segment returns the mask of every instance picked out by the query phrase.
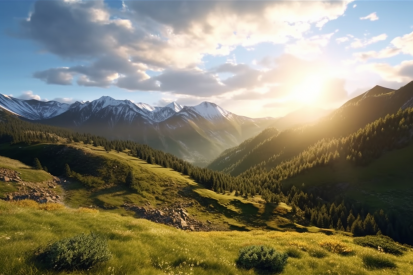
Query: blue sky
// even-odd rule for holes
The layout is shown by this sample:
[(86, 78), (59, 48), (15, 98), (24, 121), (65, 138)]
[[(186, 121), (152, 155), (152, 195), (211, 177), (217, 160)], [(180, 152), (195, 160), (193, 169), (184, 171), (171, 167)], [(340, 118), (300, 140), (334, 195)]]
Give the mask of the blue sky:
[(413, 76), (413, 36), (412, 1), (244, 1), (232, 0), (216, 2), (206, 1), (116, 1), (56, 1), (0, 1), (0, 42), (2, 50), (0, 56), (0, 93), (24, 99), (56, 100), (66, 102), (94, 100), (103, 95), (161, 106), (173, 101), (186, 105), (195, 105), (203, 101), (213, 101), (231, 112), (252, 117), (280, 116), (306, 105), (330, 108), (336, 107), (352, 97), (376, 85), (397, 88), (411, 81)]

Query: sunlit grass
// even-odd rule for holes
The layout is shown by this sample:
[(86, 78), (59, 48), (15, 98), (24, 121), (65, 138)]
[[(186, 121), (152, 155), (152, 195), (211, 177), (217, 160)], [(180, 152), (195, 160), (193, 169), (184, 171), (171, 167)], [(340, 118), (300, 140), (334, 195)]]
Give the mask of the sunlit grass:
[[(145, 220), (119, 216), (113, 213), (82, 210), (67, 209), (51, 211), (40, 210), (29, 207), (21, 207), (8, 202), (0, 201), (0, 274), (57, 274), (41, 269), (36, 265), (32, 258), (33, 252), (39, 247), (58, 240), (83, 233), (95, 232), (108, 239), (109, 248), (113, 256), (108, 262), (97, 266), (88, 271), (76, 271), (70, 274), (180, 274), (245, 274), (254, 274), (254, 272), (236, 268), (235, 263), (240, 248), (250, 245), (263, 245), (270, 246), (281, 252), (285, 252), (294, 247), (290, 243), (295, 242), (306, 245), (309, 251), (301, 251), (301, 258), (289, 258), (283, 274), (413, 274), (413, 253), (409, 251), (401, 257), (381, 253), (381, 257), (395, 263), (398, 268), (369, 270), (363, 263), (363, 255), (371, 254), (371, 249), (353, 244), (351, 237), (340, 235), (326, 235), (318, 233), (305, 233), (262, 231), (240, 232), (235, 231), (217, 232), (187, 232)], [(355, 253), (345, 256), (323, 250), (319, 244), (326, 241), (344, 243)], [(326, 257), (322, 258), (312, 257), (309, 252), (317, 249), (326, 252)]]
[(0, 157), (0, 168), (4, 168), (14, 170), (20, 173), (20, 175), (21, 179), (25, 181), (36, 182), (40, 182), (53, 179), (52, 178), (52, 176), (48, 173), (42, 170), (37, 170), (16, 160), (1, 156)]

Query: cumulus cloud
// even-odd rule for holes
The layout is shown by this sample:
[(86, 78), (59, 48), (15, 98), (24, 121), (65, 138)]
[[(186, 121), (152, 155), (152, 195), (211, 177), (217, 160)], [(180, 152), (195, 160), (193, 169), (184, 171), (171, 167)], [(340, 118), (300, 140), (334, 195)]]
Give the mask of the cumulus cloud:
[(393, 47), (399, 48), (402, 53), (413, 55), (413, 32), (410, 33), (405, 35), (401, 37), (397, 37), (392, 40), (391, 44), (395, 46)]
[(285, 52), (297, 56), (305, 58), (308, 57), (313, 57), (322, 54), (322, 48), (326, 46), (329, 42), (331, 38), (335, 33), (335, 32), (327, 34), (313, 36), (306, 39), (301, 39), (294, 43), (286, 45)]
[(69, 68), (65, 67), (61, 68), (54, 68), (42, 71), (35, 72), (33, 75), (34, 77), (42, 80), (49, 84), (67, 85), (71, 85), (73, 81), (73, 75)]
[(377, 12), (374, 12), (364, 17), (360, 17), (360, 20), (366, 20), (375, 21), (379, 19), (379, 18), (376, 13)]
[(354, 40), (350, 45), (351, 48), (362, 48), (375, 43), (380, 42), (378, 41), (383, 41), (387, 39), (387, 34), (384, 34), (384, 33), (377, 36), (375, 36), (369, 39), (361, 39), (355, 38)]
[(401, 53), (413, 55), (413, 32), (400, 37), (397, 37), (392, 40), (389, 46), (379, 51), (371, 51), (355, 53), (353, 55), (357, 61), (361, 61), (364, 62), (370, 59), (380, 59), (392, 57), (397, 55)]
[(167, 91), (179, 94), (195, 95), (200, 96), (210, 96), (224, 93), (228, 91), (227, 87), (221, 83), (218, 77), (210, 72), (206, 72), (201, 70), (189, 69), (176, 69), (174, 70), (171, 69), (164, 71), (161, 75), (154, 77), (154, 80), (159, 81), (160, 85), (159, 86), (159, 91)]
[(387, 81), (401, 83), (405, 83), (411, 81), (413, 78), (413, 60), (406, 60), (395, 66), (391, 66), (390, 64), (384, 63), (374, 63), (362, 65), (357, 68), (361, 71), (367, 71), (375, 73), (381, 76), (381, 78)]
[[(260, 42), (285, 43), (293, 39), (299, 41), (290, 51), (296, 53), (309, 43), (315, 51), (325, 44), (326, 37), (314, 37), (305, 42), (301, 36), (313, 26), (320, 26), (343, 15), (350, 1), (335, 1), (331, 2), (313, 1), (294, 2), (287, 1), (167, 1), (160, 4), (155, 1), (138, 1), (122, 2), (122, 9), (110, 8), (103, 0), (89, 1), (40, 1), (35, 2), (32, 11), (27, 19), (21, 22), (20, 36), (38, 42), (44, 51), (59, 56), (64, 60), (79, 61), (81, 65), (48, 69), (34, 73), (34, 77), (42, 80), (49, 84), (70, 85), (76, 81), (78, 85), (104, 87), (113, 85), (130, 90), (167, 91), (179, 94), (195, 95), (218, 94), (241, 88), (241, 82), (248, 87), (255, 87), (255, 80), (262, 74), (254, 70), (234, 73), (232, 77), (221, 82), (215, 72), (201, 71), (197, 68), (205, 55), (228, 55), (237, 45), (249, 49)], [(146, 74), (146, 70), (160, 71), (161, 75), (151, 78)]]
[(35, 100), (41, 100), (41, 97), (40, 96), (33, 93), (33, 91), (29, 90), (24, 92), (18, 97), (19, 99), (28, 100), (34, 99)]

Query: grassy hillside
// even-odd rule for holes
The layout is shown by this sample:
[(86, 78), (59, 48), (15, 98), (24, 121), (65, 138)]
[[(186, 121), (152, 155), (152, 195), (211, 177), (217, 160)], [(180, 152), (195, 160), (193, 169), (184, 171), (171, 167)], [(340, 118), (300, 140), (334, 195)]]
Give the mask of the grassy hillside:
[(48, 173), (42, 170), (37, 170), (32, 168), (32, 167), (22, 163), (22, 162), (12, 159), (6, 157), (0, 156), (0, 168), (5, 168), (14, 170), (20, 173), (20, 175), (21, 179), (25, 181), (38, 182), (49, 180), (53, 177)]
[[(74, 271), (69, 274), (214, 274), (257, 274), (255, 271), (238, 268), (235, 264), (239, 249), (248, 245), (268, 245), (282, 252), (288, 252), (296, 257), (289, 257), (285, 268), (282, 274), (413, 274), (413, 252), (409, 251), (402, 256), (379, 253), (376, 249), (359, 246), (353, 243), (353, 238), (338, 233), (330, 236), (319, 233), (266, 232), (262, 231), (240, 232), (191, 232), (179, 230), (170, 227), (131, 217), (123, 217), (117, 214), (80, 209), (64, 209), (48, 211), (19, 206), (14, 203), (0, 201), (0, 274), (68, 274), (64, 272), (53, 272), (45, 270), (35, 262), (33, 255), (37, 249), (55, 241), (82, 233), (95, 232), (106, 238), (113, 257), (107, 262), (99, 264), (88, 271)], [(382, 257), (396, 264), (397, 268), (377, 269), (367, 268), (363, 262), (365, 255)], [(330, 252), (319, 245), (323, 242), (339, 242), (352, 252), (346, 256)]]
[[(282, 203), (278, 205), (265, 202), (259, 195), (253, 196), (235, 196), (235, 192), (216, 193), (195, 182), (189, 177), (171, 169), (148, 163), (138, 158), (129, 155), (127, 151), (119, 153), (115, 151), (106, 152), (103, 148), (81, 143), (69, 144), (71, 145), (53, 144), (41, 144), (14, 146), (4, 144), (0, 146), (1, 153), (28, 162), (37, 156), (43, 165), (49, 167), (49, 171), (55, 171), (59, 176), (63, 174), (63, 166), (68, 162), (73, 171), (92, 174), (104, 170), (108, 171), (112, 170), (116, 177), (124, 177), (124, 171), (132, 169), (136, 180), (142, 188), (140, 192), (123, 184), (123, 179), (118, 184), (109, 182), (99, 187), (89, 187), (76, 179), (70, 178), (62, 185), (64, 192), (64, 202), (67, 206), (75, 208), (92, 206), (125, 215), (135, 215), (135, 213), (124, 209), (123, 203), (131, 203), (139, 206), (148, 205), (154, 208), (170, 207), (182, 204), (187, 205), (186, 209), (195, 219), (205, 223), (209, 221), (220, 229), (251, 230), (257, 228), (270, 228), (283, 231), (288, 230), (295, 230), (295, 225), (291, 220), (290, 207)], [(41, 170), (35, 170), (15, 160), (15, 162), (37, 175), (49, 174)], [(7, 187), (2, 194), (16, 190)], [(12, 159), (4, 158), (12, 163)], [(128, 169), (121, 169), (121, 167), (128, 167)], [(53, 154), (59, 156), (52, 158)]]

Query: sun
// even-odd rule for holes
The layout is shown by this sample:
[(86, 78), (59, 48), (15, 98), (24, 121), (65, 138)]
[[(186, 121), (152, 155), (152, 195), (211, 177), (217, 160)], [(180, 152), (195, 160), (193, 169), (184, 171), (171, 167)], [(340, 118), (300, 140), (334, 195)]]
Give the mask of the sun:
[(293, 99), (297, 101), (301, 102), (305, 104), (313, 104), (317, 102), (320, 98), (324, 83), (324, 79), (322, 76), (316, 75), (312, 75), (314, 76), (309, 76), (304, 79), (303, 81), (293, 88), (292, 95)]

